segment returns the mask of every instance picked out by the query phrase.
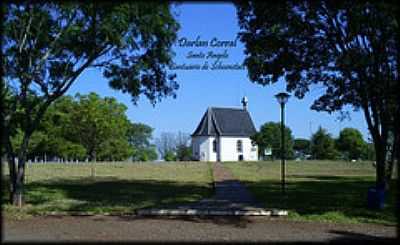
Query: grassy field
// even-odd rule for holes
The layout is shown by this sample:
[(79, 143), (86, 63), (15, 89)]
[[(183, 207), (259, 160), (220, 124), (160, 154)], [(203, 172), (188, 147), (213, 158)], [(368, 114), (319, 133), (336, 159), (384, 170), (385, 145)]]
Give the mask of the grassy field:
[[(395, 194), (393, 190), (387, 195), (385, 209), (380, 212), (367, 209), (367, 192), (369, 187), (374, 186), (375, 182), (375, 170), (370, 162), (357, 162), (353, 163), (347, 162), (313, 161), (298, 162), (292, 161), (287, 162), (286, 169), (287, 195), (284, 199), (281, 194), (280, 169), (280, 161), (268, 162), (233, 163), (224, 163), (224, 166), (232, 170), (233, 174), (244, 183), (260, 202), (267, 208), (281, 208), (289, 210), (289, 219), (318, 221), (342, 223), (363, 223), (367, 222), (394, 225), (396, 221), (395, 212)], [(396, 183), (392, 183), (393, 188)]]
[[(132, 213), (135, 209), (166, 206), (192, 202), (212, 195), (212, 175), (210, 165), (206, 163), (95, 163), (95, 178), (91, 177), (91, 164), (62, 164), (52, 163), (28, 165), (26, 172), (26, 204), (22, 210), (6, 204), (2, 207), (6, 214), (12, 217), (21, 217), (34, 214), (45, 214), (49, 212), (71, 212), (75, 211), (97, 213)], [(7, 181), (8, 168), (4, 166), (2, 179), (3, 197), (3, 203), (8, 198)]]
[[(26, 179), (26, 205), (20, 210), (6, 203), (3, 207), (6, 215), (13, 217), (22, 217), (34, 214), (45, 214), (51, 212), (88, 212), (97, 214), (106, 213), (131, 213), (138, 208), (162, 207), (191, 202), (204, 198), (212, 196), (212, 175), (209, 163), (194, 162), (190, 163), (95, 163), (95, 177), (91, 177), (91, 164), (59, 164), (53, 163), (28, 165)], [(380, 212), (367, 209), (367, 189), (375, 184), (375, 170), (370, 162), (360, 163), (333, 162), (325, 161), (287, 162), (286, 174), (287, 188), (287, 195), (284, 199), (281, 194), (280, 175), (280, 161), (270, 162), (259, 162), (223, 163), (227, 168), (232, 170), (233, 174), (244, 183), (260, 202), (267, 208), (279, 208), (289, 210), (289, 219), (345, 223), (363, 223), (367, 222), (394, 225), (396, 221), (394, 213), (395, 194), (393, 190), (387, 195), (385, 209)], [(8, 169), (4, 166), (2, 182), (3, 194), (3, 205), (8, 197), (7, 188), (7, 177)]]

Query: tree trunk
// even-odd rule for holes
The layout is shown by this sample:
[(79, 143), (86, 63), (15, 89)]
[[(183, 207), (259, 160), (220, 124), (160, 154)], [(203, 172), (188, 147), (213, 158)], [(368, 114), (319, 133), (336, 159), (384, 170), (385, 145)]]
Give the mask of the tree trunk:
[(15, 158), (11, 157), (8, 157), (9, 175), (9, 195), (10, 203), (13, 203), (15, 193), (16, 185), (16, 169)]
[[(377, 120), (374, 120), (374, 124), (372, 121), (372, 117), (369, 108), (368, 104), (364, 97), (364, 102), (362, 106), (365, 118), (367, 122), (368, 128), (370, 132), (373, 139), (374, 146), (376, 158), (376, 188), (378, 189), (385, 188), (386, 184), (385, 178), (386, 178), (385, 168), (386, 162), (386, 154), (387, 136), (386, 132), (379, 133), (379, 125), (377, 125)], [(378, 116), (376, 114), (374, 118)]]
[[(397, 178), (395, 183), (397, 183), (396, 198), (397, 203), (396, 207), (396, 212), (397, 220), (400, 220), (400, 179), (399, 181), (400, 175), (400, 128), (399, 126), (395, 126), (395, 143), (397, 147), (395, 152), (397, 160)], [(400, 121), (400, 108), (398, 108), (397, 116), (395, 120), (395, 125), (399, 125)], [(397, 234), (400, 234), (400, 226), (397, 226)], [(398, 100), (399, 104), (397, 105), (400, 105), (400, 95)], [(398, 86), (400, 90), (400, 82), (398, 81), (399, 86)]]
[(376, 187), (379, 189), (384, 188), (386, 187), (386, 183), (385, 179), (386, 175), (385, 172), (386, 154), (385, 150), (380, 142), (374, 141), (375, 148), (376, 154)]
[(394, 173), (394, 168), (398, 146), (395, 141), (395, 137), (393, 140), (393, 142), (390, 157), (389, 161), (388, 162), (388, 166), (386, 174), (386, 178), (388, 182), (389, 181), (393, 179)]
[[(399, 164), (400, 158), (400, 107), (400, 82), (397, 77), (397, 89), (396, 87), (397, 95), (397, 108), (395, 116), (394, 125), (394, 140), (396, 147), (397, 145), (395, 153), (397, 160), (397, 177), (396, 184), (397, 182), (396, 199), (397, 199), (396, 206), (396, 216), (398, 221), (400, 218), (400, 180), (399, 182), (400, 174), (400, 168)], [(400, 21), (400, 10), (398, 7), (395, 15), (396, 17), (397, 25)], [(397, 29), (396, 40), (398, 44), (400, 41), (400, 32), (397, 27)], [(400, 59), (398, 55), (397, 56), (397, 76), (400, 72), (399, 63)], [(400, 226), (397, 226), (397, 234), (400, 234)]]
[(24, 185), (25, 165), (25, 160), (23, 159), (19, 159), (18, 164), (18, 170), (16, 178), (16, 186), (15, 191), (13, 197), (13, 204), (21, 208), (24, 202), (24, 195), (23, 197), (24, 191)]
[(386, 186), (386, 180), (385, 182), (386, 176), (386, 141), (380, 137), (379, 136), (376, 132), (371, 132), (374, 142), (375, 153), (376, 161), (376, 188), (380, 189), (381, 188), (385, 188)]
[(16, 187), (16, 167), (15, 156), (11, 142), (10, 136), (8, 133), (8, 131), (6, 127), (4, 130), (4, 141), (6, 146), (7, 158), (9, 169), (9, 193), (10, 203), (13, 203)]
[(94, 178), (95, 176), (95, 168), (96, 156), (97, 158), (96, 154), (96, 150), (95, 149), (92, 153), (91, 160), (91, 177)]
[(25, 133), (21, 147), (18, 154), (18, 166), (15, 181), (15, 189), (13, 195), (13, 204), (21, 208), (24, 203), (24, 189), (25, 171), (25, 167), (27, 151), (30, 137), (30, 133)]

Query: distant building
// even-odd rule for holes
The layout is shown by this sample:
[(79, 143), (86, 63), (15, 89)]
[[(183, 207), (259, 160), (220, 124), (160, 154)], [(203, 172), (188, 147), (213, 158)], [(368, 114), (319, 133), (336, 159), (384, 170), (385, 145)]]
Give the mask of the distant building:
[(203, 161), (258, 161), (258, 149), (257, 145), (253, 144), (249, 137), (257, 133), (249, 113), (247, 110), (247, 99), (245, 96), (242, 100), (243, 108), (227, 108), (209, 107), (203, 116), (198, 126), (192, 135), (192, 145), (193, 155), (196, 160)]

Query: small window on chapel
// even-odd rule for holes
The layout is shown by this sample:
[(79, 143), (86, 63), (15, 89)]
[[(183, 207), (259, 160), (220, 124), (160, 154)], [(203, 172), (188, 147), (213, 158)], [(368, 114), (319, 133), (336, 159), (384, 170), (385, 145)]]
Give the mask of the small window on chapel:
[(242, 142), (243, 141), (239, 140), (237, 142), (237, 152), (241, 153), (243, 150)]

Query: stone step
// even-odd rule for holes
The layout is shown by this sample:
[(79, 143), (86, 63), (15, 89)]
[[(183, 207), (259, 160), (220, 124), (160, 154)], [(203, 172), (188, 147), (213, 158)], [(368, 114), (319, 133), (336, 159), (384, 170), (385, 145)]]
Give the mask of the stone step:
[(142, 209), (136, 211), (136, 215), (149, 216), (287, 216), (288, 212), (285, 210), (272, 209), (272, 210), (259, 209), (251, 210), (239, 209), (235, 210), (229, 209), (223, 210), (225, 209)]

